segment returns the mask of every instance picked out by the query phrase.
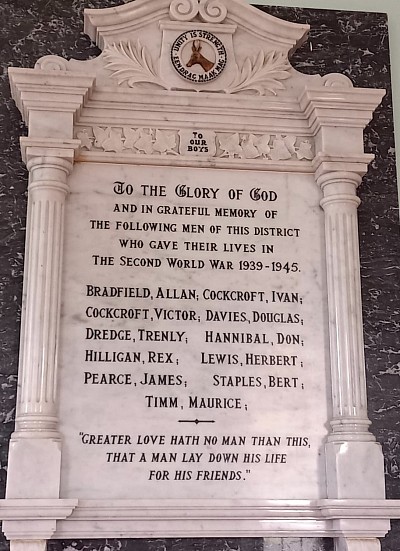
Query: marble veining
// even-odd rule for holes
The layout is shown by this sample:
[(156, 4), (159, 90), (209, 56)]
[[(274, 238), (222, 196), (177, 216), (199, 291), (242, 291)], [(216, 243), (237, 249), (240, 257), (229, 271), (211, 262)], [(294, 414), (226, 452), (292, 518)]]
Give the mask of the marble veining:
[[(272, 546), (263, 548), (263, 538), (220, 538), (208, 539), (204, 538), (188, 539), (160, 539), (138, 540), (128, 540), (110, 539), (103, 542), (96, 540), (91, 541), (87, 540), (65, 541), (63, 540), (51, 541), (48, 547), (49, 551), (160, 551), (206, 551), (247, 551), (262, 551), (265, 549), (269, 551), (283, 551), (282, 547), (276, 547), (277, 541), (270, 542)], [(321, 551), (328, 551), (327, 549), (321, 548)], [(311, 549), (306, 551), (317, 551)]]
[[(395, 177), (394, 146), (391, 107), (388, 46), (386, 17), (382, 14), (371, 14), (256, 6), (271, 14), (291, 21), (311, 24), (310, 40), (293, 56), (292, 63), (300, 71), (307, 73), (343, 72), (358, 86), (386, 88), (389, 92), (366, 133), (366, 149), (377, 156), (364, 180), (359, 194), (363, 202), (359, 210), (365, 339), (369, 398), (369, 415), (373, 422), (373, 429), (385, 451), (388, 498), (399, 498), (400, 456), (398, 377), (400, 372), (398, 343), (399, 301), (398, 215)], [(24, 131), (19, 114), (10, 96), (5, 68), (9, 65), (31, 67), (39, 57), (49, 54), (85, 59), (100, 53), (81, 32), (83, 7), (97, 8), (116, 6), (124, 2), (108, 0), (70, 0), (63, 2), (56, 0), (5, 0), (0, 7), (0, 15), (4, 24), (0, 36), (3, 52), (1, 65), (0, 92), (5, 101), (0, 109), (1, 143), (0, 195), (1, 199), (0, 236), (1, 241), (0, 290), (1, 308), (0, 333), (2, 337), (0, 386), (2, 390), (0, 401), (1, 483), (5, 482), (8, 438), (12, 430), (16, 379), (26, 202), (26, 171), (20, 159), (18, 138)], [(307, 550), (331, 551), (331, 540), (278, 540), (245, 538), (241, 539), (152, 540), (64, 541), (51, 541), (49, 547), (52, 551), (67, 550), (110, 551), (138, 549), (145, 551), (212, 549), (216, 551)], [(400, 543), (400, 522), (394, 522), (392, 531), (383, 543), (383, 551), (395, 551)], [(7, 543), (1, 542), (1, 549), (7, 549)]]
[[(399, 267), (398, 217), (394, 142), (393, 133), (390, 67), (386, 18), (385, 14), (326, 11), (291, 8), (266, 7), (262, 9), (273, 15), (282, 17), (288, 20), (311, 25), (310, 41), (302, 46), (293, 56), (292, 63), (299, 71), (310, 73), (339, 71), (345, 73), (356, 86), (386, 88), (387, 93), (365, 133), (365, 150), (376, 155), (376, 159), (372, 162), (360, 188), (359, 195), (362, 201), (359, 211), (359, 222), (364, 331), (369, 399), (369, 415), (373, 423), (373, 430), (386, 451), (387, 496), (393, 498), (399, 497), (398, 475), (395, 465), (399, 464), (399, 453), (398, 412), (400, 404), (397, 392), (400, 354), (396, 337), (399, 324), (399, 290), (400, 284)], [(327, 41), (332, 41), (332, 47), (326, 48)]]

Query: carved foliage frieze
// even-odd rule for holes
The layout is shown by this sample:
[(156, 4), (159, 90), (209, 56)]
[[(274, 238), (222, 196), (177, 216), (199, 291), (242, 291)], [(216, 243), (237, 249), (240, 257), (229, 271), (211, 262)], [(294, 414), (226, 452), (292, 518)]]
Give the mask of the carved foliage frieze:
[(136, 128), (124, 126), (83, 126), (76, 129), (76, 138), (80, 140), (82, 151), (91, 152), (102, 151), (126, 155), (157, 155), (210, 157), (236, 159), (263, 159), (271, 161), (311, 161), (314, 157), (314, 144), (309, 138), (293, 135), (274, 133), (224, 132), (163, 129), (140, 127)]

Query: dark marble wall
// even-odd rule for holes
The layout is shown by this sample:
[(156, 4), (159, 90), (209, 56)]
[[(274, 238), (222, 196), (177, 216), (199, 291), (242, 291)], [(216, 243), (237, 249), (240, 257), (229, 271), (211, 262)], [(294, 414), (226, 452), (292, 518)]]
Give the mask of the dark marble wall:
[[(389, 91), (365, 134), (366, 150), (377, 155), (359, 191), (362, 202), (359, 212), (366, 354), (370, 416), (373, 422), (373, 430), (384, 448), (388, 498), (400, 499), (400, 422), (399, 359), (400, 293), (397, 195), (391, 103), (387, 28), (385, 15), (292, 8), (256, 6), (268, 13), (294, 22), (309, 23), (312, 28), (309, 41), (294, 56), (292, 62), (297, 69), (306, 73), (342, 72), (350, 77), (356, 86), (385, 88)], [(19, 113), (10, 97), (7, 75), (7, 66), (32, 67), (39, 57), (49, 54), (85, 59), (98, 54), (98, 50), (82, 32), (82, 12), (85, 7), (94, 8), (110, 7), (122, 4), (123, 0), (2, 0), (0, 7), (0, 68), (0, 96), (5, 99), (0, 105), (0, 333), (1, 337), (0, 374), (0, 485), (3, 492), (6, 478), (8, 445), (14, 419), (25, 222), (27, 173), (20, 158), (18, 138), (25, 132)], [(50, 551), (126, 551), (231, 551), (332, 551), (332, 540), (318, 540), (242, 538), (238, 539), (213, 539), (54, 541), (49, 543)], [(393, 529), (383, 543), (383, 551), (397, 551), (400, 547), (400, 522), (393, 522)], [(0, 540), (0, 551), (8, 549), (7, 541)]]

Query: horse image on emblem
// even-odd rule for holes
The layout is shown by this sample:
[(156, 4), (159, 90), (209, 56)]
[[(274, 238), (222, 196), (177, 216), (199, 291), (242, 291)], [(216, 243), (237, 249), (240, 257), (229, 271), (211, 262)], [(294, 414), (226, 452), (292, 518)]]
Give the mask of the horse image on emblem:
[(186, 65), (186, 67), (190, 68), (195, 65), (199, 64), (205, 72), (209, 71), (214, 67), (215, 63), (209, 60), (201, 53), (202, 47), (202, 42), (199, 40), (193, 40), (192, 45), (192, 54), (189, 60)]

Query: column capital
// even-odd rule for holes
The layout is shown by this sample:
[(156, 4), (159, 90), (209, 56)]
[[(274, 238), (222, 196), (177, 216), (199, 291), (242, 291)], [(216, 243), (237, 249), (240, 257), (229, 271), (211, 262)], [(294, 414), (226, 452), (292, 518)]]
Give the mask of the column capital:
[(355, 172), (341, 171), (337, 171), (333, 172), (328, 172), (322, 175), (318, 178), (317, 182), (320, 187), (323, 194), (323, 198), (320, 202), (321, 207), (326, 211), (328, 206), (336, 205), (343, 209), (348, 208), (357, 208), (361, 202), (356, 193), (357, 189), (361, 183), (362, 178), (361, 175)]
[(320, 174), (317, 178), (317, 182), (323, 192), (324, 192), (324, 196), (332, 194), (327, 187), (333, 184), (339, 185), (344, 183), (349, 184), (354, 187), (354, 193), (361, 183), (362, 177), (359, 173), (352, 171), (337, 170), (335, 171), (331, 171)]
[(362, 176), (367, 172), (369, 163), (375, 158), (373, 154), (362, 154), (354, 156), (347, 156), (329, 155), (319, 152), (313, 161), (313, 166), (315, 173), (316, 182), (319, 185), (327, 179), (329, 179), (331, 174), (339, 173), (343, 174), (345, 173), (350, 175), (353, 174), (359, 178), (357, 186), (360, 185)]
[(80, 147), (80, 140), (74, 139), (68, 140), (48, 138), (40, 138), (23, 137), (20, 139), (22, 158), (29, 170), (29, 163), (33, 163), (31, 166), (41, 163), (45, 163), (50, 160), (65, 160), (65, 162), (71, 163), (71, 167), (69, 173), (72, 169), (72, 165)]
[(361, 185), (362, 180), (362, 176), (366, 173), (370, 159), (369, 155), (359, 157), (351, 159), (336, 158), (319, 155), (315, 163), (316, 172), (315, 174), (316, 182), (323, 194), (323, 198), (320, 204), (325, 211), (328, 205), (337, 204), (358, 207), (361, 201), (356, 195), (357, 188)]

